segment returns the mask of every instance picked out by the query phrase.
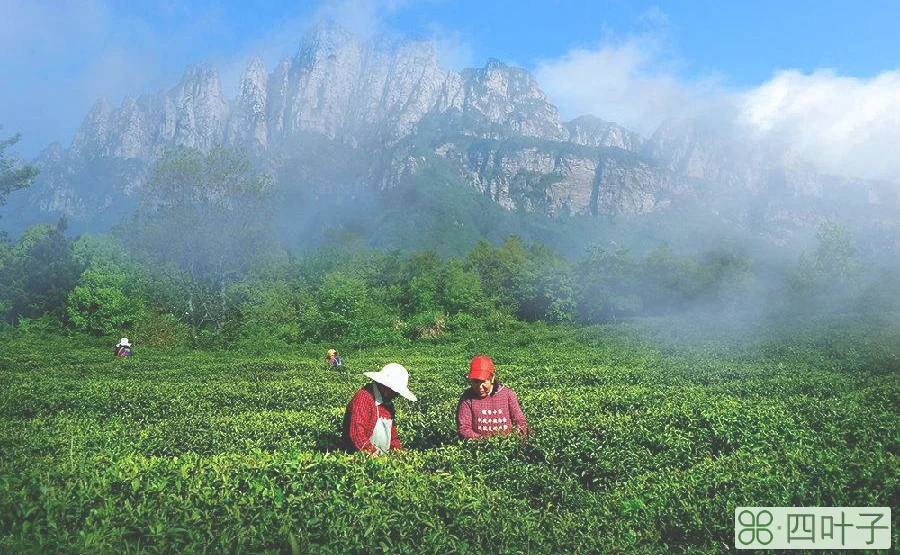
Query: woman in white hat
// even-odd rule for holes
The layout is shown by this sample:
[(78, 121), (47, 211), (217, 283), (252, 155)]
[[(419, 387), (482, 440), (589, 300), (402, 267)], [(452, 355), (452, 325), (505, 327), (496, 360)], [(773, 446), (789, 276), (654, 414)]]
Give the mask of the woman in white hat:
[(120, 358), (128, 358), (132, 356), (132, 349), (128, 339), (124, 337), (119, 340), (121, 341), (115, 346), (115, 355)]
[(414, 402), (418, 399), (408, 388), (408, 372), (402, 365), (395, 363), (386, 364), (379, 372), (364, 372), (372, 381), (357, 392), (347, 405), (343, 421), (342, 438), (345, 449), (350, 452), (364, 451), (373, 455), (380, 455), (390, 451), (403, 448), (399, 440), (394, 419), (393, 399), (399, 395)]

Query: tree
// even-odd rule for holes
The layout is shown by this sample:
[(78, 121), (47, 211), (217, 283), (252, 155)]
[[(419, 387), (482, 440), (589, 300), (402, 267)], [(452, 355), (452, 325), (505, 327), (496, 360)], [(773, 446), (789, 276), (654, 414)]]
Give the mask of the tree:
[(156, 165), (151, 179), (146, 186), (146, 197), (136, 215), (136, 233), (125, 235), (133, 247), (146, 252), (160, 261), (173, 262), (195, 278), (206, 277), (225, 280), (244, 269), (270, 238), (273, 191), (271, 178), (266, 175), (257, 175), (250, 161), (242, 152), (218, 147), (206, 154), (194, 149), (182, 149), (166, 153)]
[(68, 295), (75, 285), (83, 269), (73, 255), (73, 244), (64, 235), (65, 228), (62, 220), (57, 226), (43, 224), (30, 227), (24, 231), (15, 245), (4, 256), (5, 260), (0, 268), (0, 304), (5, 308), (7, 317), (14, 321), (22, 317), (34, 317), (50, 312), (60, 316)]
[(87, 269), (82, 274), (73, 290), (68, 295), (66, 312), (72, 325), (78, 330), (99, 335), (112, 335), (134, 326), (142, 315), (143, 305), (140, 299), (130, 294), (128, 290), (128, 277), (125, 272), (112, 265), (97, 265)]
[(727, 251), (715, 251), (704, 254), (700, 259), (698, 265), (698, 279), (703, 285), (703, 296), (705, 301), (717, 304), (721, 307), (727, 307), (728, 311), (733, 313), (746, 299), (751, 290), (753, 279), (752, 264), (749, 259)]
[(475, 316), (480, 316), (488, 312), (490, 304), (484, 293), (479, 275), (472, 270), (466, 270), (458, 259), (450, 258), (441, 285), (441, 303), (450, 314), (463, 313)]
[(575, 278), (571, 264), (564, 258), (543, 245), (536, 243), (528, 248), (526, 263), (515, 280), (516, 286), (516, 297), (519, 301), (518, 317), (525, 320), (541, 320), (553, 322), (567, 322), (572, 320), (576, 308), (575, 297)]
[(666, 312), (679, 307), (683, 308), (685, 304), (697, 298), (702, 292), (705, 285), (698, 277), (699, 273), (697, 262), (690, 257), (676, 253), (667, 243), (663, 243), (647, 255), (641, 262), (641, 277), (640, 284), (642, 296), (645, 302), (645, 309), (649, 311)]
[(229, 285), (225, 292), (232, 300), (231, 304), (237, 309), (230, 316), (234, 334), (240, 339), (260, 343), (259, 338), (263, 338), (262, 343), (270, 343), (274, 340), (290, 343), (295, 343), (316, 333), (319, 322), (318, 309), (311, 294), (305, 286), (283, 280), (260, 280), (252, 279)]
[(442, 280), (443, 268), (443, 261), (433, 250), (422, 253), (414, 253), (410, 254), (403, 277), (406, 314), (411, 315), (433, 312), (439, 310), (439, 285)]
[(131, 226), (119, 226), (116, 232), (131, 249), (163, 271), (167, 278), (185, 292), (184, 309), (188, 321), (199, 328), (210, 323), (220, 325), (227, 310), (226, 299), (222, 292), (226, 285), (241, 278), (272, 241), (273, 186), (270, 176), (257, 174), (248, 158), (241, 152), (218, 147), (205, 154), (195, 149), (182, 149), (166, 152), (155, 166), (152, 177), (146, 186), (146, 196), (134, 216)]
[(853, 236), (844, 225), (832, 220), (826, 220), (819, 225), (816, 235), (818, 245), (814, 255), (814, 263), (820, 272), (830, 277), (834, 277), (843, 282), (849, 282), (858, 278), (859, 268), (856, 258), (857, 250)]
[(826, 219), (817, 229), (816, 238), (818, 243), (815, 252), (803, 254), (789, 277), (790, 289), (798, 296), (821, 295), (827, 294), (838, 297), (849, 297), (858, 293), (862, 287), (861, 269), (857, 257), (857, 250), (854, 237), (841, 223)]
[(7, 195), (16, 190), (29, 187), (38, 173), (38, 169), (34, 166), (28, 165), (17, 167), (14, 159), (6, 156), (6, 150), (20, 140), (22, 134), (16, 134), (11, 137), (6, 139), (0, 139), (0, 206), (5, 205)]
[(634, 313), (641, 309), (642, 301), (636, 281), (639, 273), (638, 266), (631, 257), (627, 249), (608, 250), (599, 246), (593, 246), (588, 249), (586, 257), (579, 262), (576, 268), (578, 279), (578, 290), (577, 294), (579, 310), (582, 320), (589, 323), (594, 323)]
[(321, 339), (329, 341), (343, 340), (344, 344), (355, 346), (385, 344), (396, 340), (400, 336), (393, 324), (395, 319), (385, 311), (385, 307), (373, 300), (371, 290), (363, 279), (337, 272), (326, 275), (316, 294), (321, 316), (320, 317), (319, 335)]
[(488, 296), (500, 304), (501, 308), (514, 314), (518, 309), (519, 300), (516, 296), (516, 281), (527, 261), (527, 255), (525, 247), (521, 239), (515, 236), (510, 236), (501, 247), (495, 248), (489, 243), (483, 240), (478, 242), (467, 254), (465, 264), (466, 269), (473, 270), (478, 274), (485, 292)]

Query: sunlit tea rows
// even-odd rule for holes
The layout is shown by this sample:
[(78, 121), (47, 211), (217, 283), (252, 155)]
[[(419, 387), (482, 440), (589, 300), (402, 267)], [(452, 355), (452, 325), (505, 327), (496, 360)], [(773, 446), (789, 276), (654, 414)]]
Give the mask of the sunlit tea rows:
[[(344, 352), (344, 367), (327, 368), (319, 345), (254, 357), (238, 352), (174, 351), (136, 346), (133, 359), (114, 359), (107, 345), (82, 337), (56, 338), (19, 333), (3, 336), (0, 364), (0, 552), (297, 552), (546, 552), (721, 553), (734, 547), (733, 513), (736, 506), (898, 506), (900, 428), (898, 366), (892, 332), (836, 331), (733, 343), (720, 339), (685, 343), (676, 337), (654, 339), (623, 326), (577, 330), (524, 324), (510, 333), (446, 342)], [(394, 360), (407, 366), (419, 403), (397, 401), (397, 421), (404, 452), (377, 459), (339, 452), (340, 424), (346, 402), (366, 380), (361, 374)], [(468, 358), (481, 351), (493, 356), (500, 378), (516, 390), (534, 434), (465, 443), (457, 441), (454, 417)]]

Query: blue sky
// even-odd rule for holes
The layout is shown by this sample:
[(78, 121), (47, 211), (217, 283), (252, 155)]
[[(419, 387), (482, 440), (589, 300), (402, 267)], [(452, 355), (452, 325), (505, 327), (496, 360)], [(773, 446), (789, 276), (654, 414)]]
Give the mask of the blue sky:
[(649, 30), (660, 31), (661, 19), (673, 53), (682, 59), (686, 77), (719, 72), (729, 84), (755, 85), (771, 77), (775, 69), (799, 69), (807, 71), (827, 67), (848, 75), (867, 76), (896, 67), (900, 56), (900, 42), (897, 38), (897, 26), (900, 22), (900, 2), (768, 1), (745, 2), (711, 1), (652, 2), (608, 1), (569, 1), (521, 2), (506, 0), (489, 2), (436, 2), (398, 13), (392, 20), (398, 28), (411, 31), (423, 28), (434, 20), (468, 38), (478, 61), (491, 55), (503, 59), (515, 59), (527, 66), (537, 59), (557, 57), (574, 47), (590, 46), (610, 35), (624, 36)]
[[(570, 1), (333, 0), (324, 2), (210, 2), (80, 0), (0, 0), (0, 69), (4, 78), (0, 93), (0, 137), (19, 130), (25, 135), (17, 150), (29, 157), (54, 140), (66, 145), (89, 107), (101, 95), (117, 105), (125, 95), (135, 96), (174, 85), (189, 62), (211, 61), (218, 67), (227, 91), (235, 91), (239, 74), (250, 57), (260, 54), (270, 67), (278, 59), (293, 53), (305, 29), (318, 18), (329, 17), (362, 37), (382, 34), (432, 39), (447, 69), (482, 65), (491, 56), (531, 70), (565, 119), (589, 112), (648, 134), (665, 118), (706, 114), (737, 122), (754, 132), (789, 137), (826, 161), (875, 141), (900, 140), (893, 132), (900, 95), (900, 40), (895, 27), (900, 20), (900, 1), (857, 2), (813, 1), (770, 2), (674, 1), (640, 2), (620, 0)], [(878, 129), (848, 143), (841, 134), (874, 123)], [(864, 104), (871, 108), (848, 119), (842, 113)], [(794, 137), (807, 126), (821, 137)], [(877, 170), (891, 176), (900, 166)]]

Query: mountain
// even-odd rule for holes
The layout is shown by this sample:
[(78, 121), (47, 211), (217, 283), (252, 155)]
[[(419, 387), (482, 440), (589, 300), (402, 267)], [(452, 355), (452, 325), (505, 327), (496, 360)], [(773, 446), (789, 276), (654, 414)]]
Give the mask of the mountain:
[[(136, 204), (154, 162), (167, 148), (188, 147), (206, 150), (217, 144), (243, 148), (262, 169), (273, 175), (283, 196), (283, 226), (298, 225), (299, 217), (316, 213), (321, 202), (346, 207), (391, 190), (422, 184), (422, 175), (487, 199), (502, 210), (548, 217), (633, 217), (693, 207), (708, 215), (776, 235), (785, 227), (808, 225), (842, 205), (845, 191), (865, 191), (853, 201), (867, 214), (897, 213), (896, 186), (821, 176), (789, 154), (739, 140), (692, 121), (665, 122), (649, 139), (592, 115), (565, 122), (529, 73), (491, 58), (482, 68), (444, 71), (430, 42), (362, 40), (331, 24), (319, 24), (303, 39), (296, 54), (267, 69), (261, 60), (251, 60), (241, 78), (236, 98), (227, 99), (215, 67), (203, 64), (190, 67), (171, 89), (124, 100), (118, 108), (100, 99), (87, 114), (68, 148), (51, 144), (34, 162), (42, 170), (36, 185), (10, 199), (12, 220), (23, 224), (64, 214), (75, 229), (105, 229)], [(896, 230), (896, 223), (886, 216), (882, 225)]]

